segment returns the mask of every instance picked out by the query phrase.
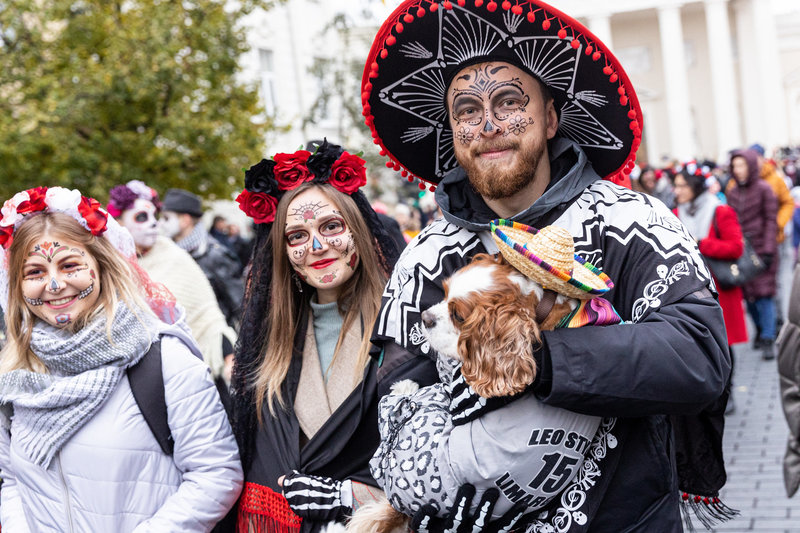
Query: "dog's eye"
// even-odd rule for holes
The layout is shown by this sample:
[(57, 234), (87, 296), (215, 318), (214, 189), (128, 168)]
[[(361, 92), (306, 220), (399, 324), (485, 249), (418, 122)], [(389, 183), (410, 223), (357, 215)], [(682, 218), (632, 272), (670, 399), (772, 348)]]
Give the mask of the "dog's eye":
[(452, 312), (451, 310), (451, 319), (455, 322), (460, 324), (464, 322), (464, 318), (459, 315), (454, 309)]

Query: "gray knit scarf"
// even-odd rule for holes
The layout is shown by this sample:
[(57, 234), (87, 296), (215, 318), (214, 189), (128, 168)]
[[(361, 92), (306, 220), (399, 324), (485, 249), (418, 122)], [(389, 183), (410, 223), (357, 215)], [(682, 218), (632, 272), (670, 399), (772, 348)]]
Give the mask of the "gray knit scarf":
[(31, 349), (41, 360), (48, 369), (48, 374), (19, 369), (0, 376), (0, 403), (13, 407), (13, 436), (30, 460), (46, 469), (63, 444), (98, 411), (113, 392), (128, 367), (136, 363), (145, 355), (157, 333), (157, 319), (146, 313), (139, 313), (141, 320), (121, 301), (114, 315), (111, 329), (113, 344), (109, 341), (106, 331), (106, 313), (102, 312), (82, 329), (73, 333), (38, 321), (33, 330)]
[(175, 242), (178, 246), (193, 255), (200, 249), (204, 251), (207, 246), (208, 237), (208, 233), (202, 223), (198, 223), (194, 227), (193, 231), (185, 238)]

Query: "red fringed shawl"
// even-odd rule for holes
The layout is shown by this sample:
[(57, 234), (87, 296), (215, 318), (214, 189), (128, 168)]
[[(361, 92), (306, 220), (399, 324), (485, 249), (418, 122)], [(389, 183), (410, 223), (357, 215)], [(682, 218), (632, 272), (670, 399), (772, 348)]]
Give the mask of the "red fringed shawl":
[(292, 511), (283, 495), (275, 492), (267, 487), (253, 483), (247, 482), (241, 495), (239, 505), (237, 519), (237, 533), (300, 533), (302, 518), (298, 516)]

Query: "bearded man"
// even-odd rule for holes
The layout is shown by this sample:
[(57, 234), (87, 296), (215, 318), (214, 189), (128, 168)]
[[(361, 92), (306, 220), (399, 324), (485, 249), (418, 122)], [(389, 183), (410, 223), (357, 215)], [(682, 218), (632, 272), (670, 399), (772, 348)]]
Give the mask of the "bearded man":
[[(725, 518), (733, 513), (716, 498), (726, 479), (721, 450), (722, 425), (731, 368), (723, 320), (709, 272), (688, 232), (663, 204), (623, 187), (641, 141), (642, 116), (633, 86), (615, 56), (580, 23), (538, 0), (508, 2), (405, 0), (379, 30), (365, 67), (362, 89), (365, 119), (390, 166), (424, 188), (431, 187), (444, 218), (428, 226), (408, 245), (387, 286), (373, 336), (382, 394), (396, 381), (410, 378), (424, 385), (439, 380), (432, 351), (421, 326), (421, 312), (442, 300), (444, 280), (480, 252), (497, 253), (489, 231), (489, 222), (500, 217), (538, 228), (553, 224), (567, 229), (574, 238), (576, 253), (609, 275), (616, 287), (606, 294), (626, 324), (542, 332), (542, 345), (534, 347), (538, 372), (528, 391), (546, 404), (604, 418), (579, 473), (549, 505), (524, 518), (514, 508), (497, 522), (489, 522), (494, 499), (490, 490), (474, 503), (470, 487), (463, 487), (446, 518), (429, 507), (419, 510), (411, 525), (417, 531), (507, 531), (527, 525), (528, 531), (591, 532), (683, 532), (680, 508), (700, 508), (700, 518)], [(454, 397), (450, 414), (457, 425), (507, 403), (479, 398), (456, 371), (450, 390), (468, 391)], [(544, 465), (549, 480), (572, 474), (562, 465)]]

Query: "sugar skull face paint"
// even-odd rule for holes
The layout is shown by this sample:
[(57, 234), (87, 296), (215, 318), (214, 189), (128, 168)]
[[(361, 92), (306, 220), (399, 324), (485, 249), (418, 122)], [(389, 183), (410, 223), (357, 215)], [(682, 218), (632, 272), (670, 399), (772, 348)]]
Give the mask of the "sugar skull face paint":
[(31, 312), (40, 319), (56, 327), (64, 327), (94, 309), (99, 295), (100, 281), (96, 274), (98, 266), (93, 256), (86, 250), (74, 243), (67, 242), (52, 235), (46, 234), (29, 250), (22, 272), (22, 296)]
[(156, 208), (152, 202), (139, 198), (137, 198), (131, 207), (122, 213), (120, 222), (131, 234), (139, 252), (143, 253), (149, 250), (154, 244), (159, 234)]
[[(540, 162), (546, 160), (546, 141), (554, 136), (558, 127), (558, 118), (551, 100), (547, 99), (544, 89), (532, 75), (509, 63), (487, 62), (466, 67), (457, 74), (448, 88), (447, 99), (454, 144), (454, 154), (476, 191), (487, 199), (507, 198), (516, 194), (537, 178)], [(549, 168), (542, 167), (541, 175), (549, 179)]]
[(285, 231), (287, 255), (293, 268), (304, 281), (316, 289), (319, 303), (328, 303), (336, 300), (343, 284), (351, 278), (358, 265), (358, 256), (352, 234), (337, 206), (319, 189), (312, 188), (296, 196), (288, 206)]

